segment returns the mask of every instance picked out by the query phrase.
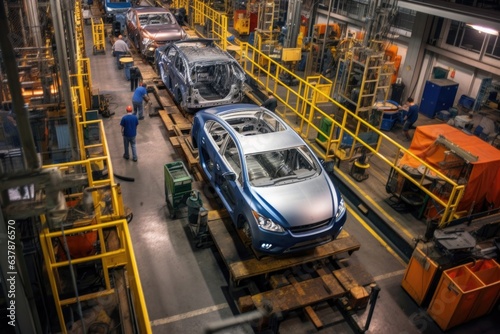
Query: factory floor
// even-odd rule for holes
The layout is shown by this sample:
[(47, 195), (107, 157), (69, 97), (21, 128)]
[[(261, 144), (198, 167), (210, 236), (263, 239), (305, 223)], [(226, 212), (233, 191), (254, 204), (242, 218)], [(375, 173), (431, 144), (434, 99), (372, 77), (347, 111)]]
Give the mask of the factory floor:
[[(233, 300), (228, 296), (229, 277), (216, 247), (198, 248), (192, 236), (185, 211), (181, 211), (176, 219), (171, 219), (165, 200), (164, 183), (164, 165), (181, 158), (168, 141), (168, 133), (160, 117), (147, 117), (139, 123), (137, 140), (138, 162), (123, 159), (123, 145), (119, 122), (125, 111), (126, 106), (131, 104), (132, 91), (123, 71), (117, 70), (111, 52), (111, 45), (106, 42), (106, 54), (88, 54), (91, 63), (92, 89), (110, 100), (109, 110), (115, 115), (102, 119), (105, 127), (114, 174), (133, 178), (133, 182), (117, 180), (121, 185), (125, 205), (133, 211), (134, 217), (129, 226), (143, 290), (153, 333), (204, 333), (208, 325), (237, 316)], [(441, 333), (440, 329), (424, 309), (419, 307), (400, 286), (407, 264), (373, 230), (356, 212), (349, 208), (345, 229), (360, 242), (361, 248), (350, 256), (346, 255), (338, 262), (344, 266), (362, 266), (374, 279), (380, 290), (369, 329), (369, 333)], [(315, 310), (326, 326), (319, 331), (299, 312), (287, 316), (281, 323), (279, 329), (281, 333), (354, 333), (338, 311), (325, 304), (316, 306)], [(448, 333), (496, 333), (500, 325), (500, 311), (498, 305), (490, 315), (449, 330)], [(369, 307), (358, 312), (357, 321), (362, 328), (368, 316)], [(248, 333), (253, 332), (248, 325), (220, 333)], [(92, 50), (90, 27), (86, 25), (86, 50)], [(192, 184), (204, 194), (205, 185), (197, 181)]]

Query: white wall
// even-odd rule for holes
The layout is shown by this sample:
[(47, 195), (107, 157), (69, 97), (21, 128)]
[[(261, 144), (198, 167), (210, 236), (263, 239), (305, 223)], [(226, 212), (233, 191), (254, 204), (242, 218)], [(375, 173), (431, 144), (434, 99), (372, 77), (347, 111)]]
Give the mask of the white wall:
[(444, 68), (450, 69), (450, 75), (453, 68), (455, 71), (455, 78), (448, 77), (449, 79), (459, 83), (457, 95), (455, 101), (456, 104), (461, 96), (462, 95), (466, 95), (475, 99), (481, 84), (482, 79), (491, 77), (494, 81), (499, 81), (500, 77), (484, 71), (478, 70), (474, 67), (464, 64), (456, 62), (445, 57), (441, 56), (436, 58), (435, 65)]

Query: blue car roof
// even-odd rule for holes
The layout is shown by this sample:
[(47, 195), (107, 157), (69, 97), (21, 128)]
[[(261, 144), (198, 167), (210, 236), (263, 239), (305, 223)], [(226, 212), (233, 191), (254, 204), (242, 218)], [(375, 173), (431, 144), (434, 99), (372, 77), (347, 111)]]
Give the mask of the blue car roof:
[[(232, 134), (239, 139), (239, 143), (244, 154), (251, 154), (300, 146), (306, 144), (302, 138), (296, 133), (294, 129), (287, 125), (281, 118), (277, 117), (283, 124), (286, 129), (285, 131), (281, 131), (269, 133), (265, 133), (249, 136), (242, 135), (236, 131), (229, 125), (227, 127)], [(220, 106), (206, 109), (198, 112), (200, 117), (205, 119), (215, 117), (222, 121), (222, 116), (230, 114), (235, 114), (239, 112), (267, 110), (267, 112), (273, 114), (273, 113), (268, 110), (253, 104), (235, 104), (231, 105)], [(210, 117), (203, 117), (205, 113)]]

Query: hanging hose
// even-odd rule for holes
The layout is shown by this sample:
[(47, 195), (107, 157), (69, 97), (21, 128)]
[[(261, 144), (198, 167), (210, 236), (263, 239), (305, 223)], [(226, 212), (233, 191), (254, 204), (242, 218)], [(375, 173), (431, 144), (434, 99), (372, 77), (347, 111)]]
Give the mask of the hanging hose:
[(75, 275), (68, 246), (66, 236), (64, 230), (64, 224), (61, 223), (61, 229), (63, 240), (63, 246), (65, 253), (66, 251), (66, 256), (68, 260), (70, 272), (73, 288), (75, 292), (75, 297), (77, 302), (78, 314), (80, 318), (82, 326), (83, 332), (84, 333), (86, 333), (85, 322), (84, 324), (83, 317), (83, 313), (81, 303), (78, 292), (77, 284)]

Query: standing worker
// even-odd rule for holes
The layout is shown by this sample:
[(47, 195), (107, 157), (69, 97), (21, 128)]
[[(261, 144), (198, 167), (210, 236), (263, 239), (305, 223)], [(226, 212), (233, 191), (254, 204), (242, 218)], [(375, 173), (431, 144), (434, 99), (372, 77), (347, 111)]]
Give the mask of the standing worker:
[(418, 113), (419, 107), (418, 105), (414, 103), (414, 101), (412, 97), (408, 97), (407, 99), (407, 103), (402, 108), (400, 105), (400, 109), (402, 109), (406, 111), (406, 112), (403, 118), (404, 123), (403, 126), (403, 131), (406, 140), (410, 140), (409, 129), (411, 129), (414, 123), (417, 121), (418, 117)]
[(272, 92), (268, 92), (268, 98), (261, 106), (266, 108), (273, 112), (275, 112), (275, 110), (278, 104), (276, 97), (274, 97)]
[(144, 110), (143, 102), (147, 102), (150, 103), (150, 99), (146, 88), (147, 84), (143, 82), (134, 92), (132, 99), (133, 109), (133, 113), (134, 115), (138, 115), (138, 120), (143, 120), (144, 118), (143, 114)]
[(142, 75), (139, 68), (136, 66), (132, 66), (130, 69), (130, 75), (131, 91), (134, 91), (138, 86), (139, 81), (142, 81)]
[(129, 144), (131, 147), (133, 160), (135, 163), (138, 159), (137, 158), (136, 143), (137, 127), (139, 123), (137, 117), (132, 114), (132, 107), (128, 105), (126, 109), (127, 115), (123, 116), (120, 122), (123, 139), (124, 147), (124, 153), (123, 158), (127, 160), (129, 159)]
[(112, 47), (113, 54), (116, 58), (117, 62), (117, 68), (121, 70), (124, 66), (120, 63), (120, 58), (122, 57), (128, 53), (130, 53), (130, 50), (127, 44), (123, 39), (123, 35), (119, 35), (116, 40)]

